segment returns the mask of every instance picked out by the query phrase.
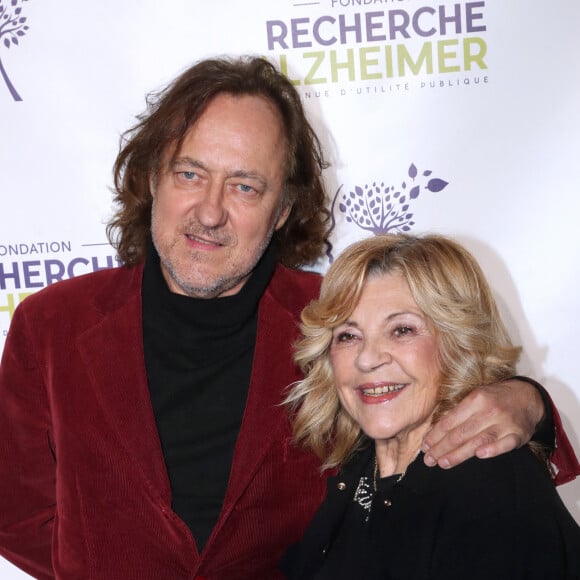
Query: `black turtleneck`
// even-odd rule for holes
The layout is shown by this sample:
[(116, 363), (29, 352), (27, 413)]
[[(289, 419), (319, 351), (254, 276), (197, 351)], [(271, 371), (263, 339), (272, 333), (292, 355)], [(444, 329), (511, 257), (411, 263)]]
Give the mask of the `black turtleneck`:
[(218, 518), (226, 492), (235, 445), (239, 432), (248, 393), (257, 329), (258, 303), (272, 275), (276, 261), (274, 248), (270, 247), (238, 294), (232, 296), (210, 299), (199, 299), (171, 293), (163, 277), (157, 253), (152, 247), (146, 260), (143, 281), (143, 328), (145, 361), (152, 403), (172, 490), (172, 507), (189, 527), (201, 553)]

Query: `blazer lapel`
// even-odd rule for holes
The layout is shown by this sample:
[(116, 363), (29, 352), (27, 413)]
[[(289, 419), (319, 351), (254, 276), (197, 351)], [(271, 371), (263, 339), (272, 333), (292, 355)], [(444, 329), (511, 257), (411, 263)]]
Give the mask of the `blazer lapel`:
[(268, 290), (262, 299), (259, 312), (258, 329), (250, 387), (242, 425), (236, 446), (229, 484), (222, 515), (227, 515), (251, 481), (274, 441), (279, 440), (287, 424), (286, 410), (280, 405), (284, 389), (292, 382), (299, 379), (298, 372), (292, 361), (291, 345), (296, 335), (296, 324), (291, 314), (272, 297)]
[(152, 482), (167, 502), (171, 499), (170, 487), (150, 398), (145, 369), (143, 350), (141, 300), (141, 288), (142, 268), (134, 268), (126, 273), (124, 278), (114, 280), (114, 286), (105, 288), (95, 301), (95, 308), (102, 314), (101, 319), (78, 338), (78, 348), (93, 385), (94, 392), (113, 431), (117, 433), (119, 442), (134, 459), (145, 477)]

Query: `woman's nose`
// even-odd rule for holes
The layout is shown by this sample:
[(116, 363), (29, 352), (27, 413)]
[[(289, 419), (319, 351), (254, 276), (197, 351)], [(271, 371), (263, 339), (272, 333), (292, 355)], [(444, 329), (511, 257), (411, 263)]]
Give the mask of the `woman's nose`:
[(365, 340), (357, 357), (356, 362), (360, 370), (367, 372), (371, 371), (385, 364), (388, 364), (392, 362), (392, 355), (386, 341), (376, 340)]

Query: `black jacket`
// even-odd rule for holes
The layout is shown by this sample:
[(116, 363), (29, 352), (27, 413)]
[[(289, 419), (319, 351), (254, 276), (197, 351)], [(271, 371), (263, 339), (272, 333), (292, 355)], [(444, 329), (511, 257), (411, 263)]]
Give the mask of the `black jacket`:
[(333, 580), (384, 580), (388, 579), (473, 580), (549, 580), (580, 579), (580, 529), (561, 501), (543, 465), (525, 447), (491, 460), (472, 459), (450, 470), (425, 467), (422, 454), (410, 465), (404, 478), (386, 491), (379, 490), (375, 495), (362, 540), (353, 547), (332, 545), (335, 541), (361, 475), (373, 460), (374, 447), (358, 453), (336, 478), (329, 478), (327, 498), (315, 516), (302, 541), (287, 552), (282, 566), (290, 580), (326, 579), (330, 577), (323, 567), (326, 558), (345, 560), (332, 574)]

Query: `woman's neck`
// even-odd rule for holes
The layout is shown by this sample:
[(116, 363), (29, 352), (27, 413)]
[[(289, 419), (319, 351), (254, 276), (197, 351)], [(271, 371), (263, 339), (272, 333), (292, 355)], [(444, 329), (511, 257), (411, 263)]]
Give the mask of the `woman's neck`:
[(427, 425), (403, 435), (384, 440), (375, 440), (375, 450), (380, 477), (386, 477), (391, 475), (405, 472), (408, 466), (412, 463), (419, 453), (423, 439), (431, 425)]

